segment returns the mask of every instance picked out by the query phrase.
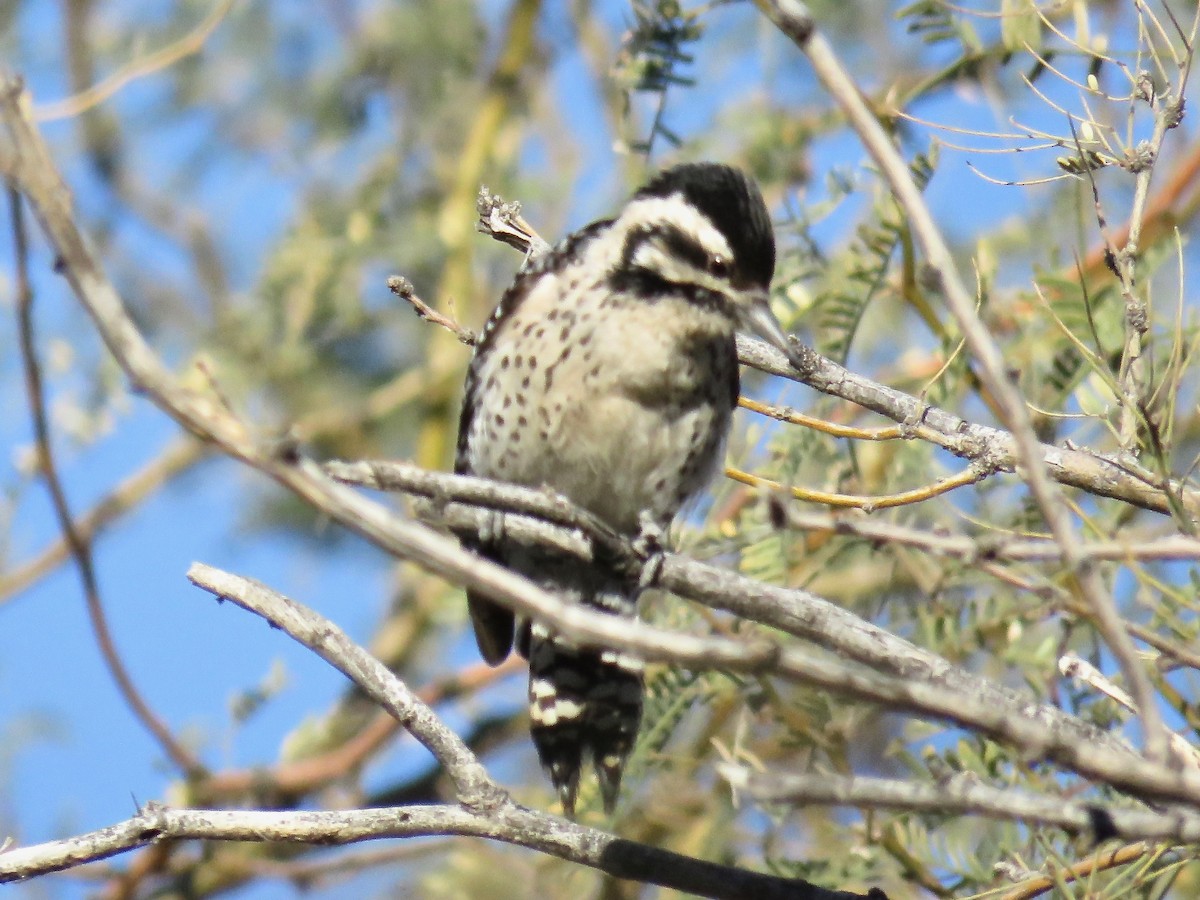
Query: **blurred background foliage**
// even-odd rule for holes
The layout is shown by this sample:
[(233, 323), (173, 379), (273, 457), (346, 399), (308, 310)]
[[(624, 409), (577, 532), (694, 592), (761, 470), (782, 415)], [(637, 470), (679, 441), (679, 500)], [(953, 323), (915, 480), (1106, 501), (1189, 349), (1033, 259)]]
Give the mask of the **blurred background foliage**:
[[(479, 327), (521, 260), (475, 232), (474, 200), (481, 184), (523, 204), (526, 217), (550, 240), (614, 209), (647, 173), (673, 160), (713, 158), (748, 168), (778, 214), (777, 312), (821, 352), (861, 373), (978, 422), (996, 422), (951, 318), (921, 277), (908, 225), (796, 51), (749, 3), (592, 0), (336, 0), (300, 4), (275, 0), (12, 0), (0, 5), (0, 58), (24, 75), (106, 267), (152, 340), (179, 369), (209, 380), (266, 434), (294, 433), (317, 458), (404, 458), (447, 469), (468, 350), (388, 294), (386, 276), (402, 272), (422, 296), (469, 327)], [(1199, 199), (1200, 144), (1187, 118), (1157, 157), (1137, 277), (1150, 306), (1144, 428), (1123, 447), (1113, 383), (1126, 333), (1120, 288), (1104, 261), (1093, 186), (1112, 236), (1129, 219), (1135, 176), (1109, 146), (1090, 177), (1067, 174), (1076, 155), (1067, 110), (1132, 148), (1151, 137), (1152, 115), (1129, 97), (1127, 74), (1145, 70), (1160, 92), (1177, 84), (1179, 41), (1160, 5), (1154, 18), (1123, 0), (882, 3), (848, 0), (811, 5), (901, 148), (978, 288), (979, 305), (1037, 416), (1042, 438), (1123, 454), (1154, 474), (1192, 477), (1197, 455), (1195, 251), (1187, 240)], [(644, 732), (614, 821), (584, 789), (581, 817), (634, 840), (848, 888), (881, 885), (895, 897), (987, 895), (1047, 866), (1067, 866), (1092, 852), (1086, 842), (1050, 829), (937, 814), (755, 807), (716, 778), (713, 763), (730, 756), (771, 770), (882, 774), (936, 782), (954, 772), (1071, 797), (1091, 789), (975, 736), (774, 681), (653, 669)], [(1070, 600), (1057, 564), (955, 560), (824, 530), (780, 532), (757, 491), (725, 479), (680, 529), (680, 546), (765, 581), (807, 587), (946, 657), (1110, 727), (1122, 728), (1122, 712), (1058, 677), (1057, 657), (1070, 648), (1112, 674), (1114, 665)], [(637, 897), (638, 888), (529, 852), (473, 841), (430, 840), (387, 850), (332, 852), (267, 846), (158, 848), (28, 889), (31, 896), (128, 896), (287, 895), (292, 889), (430, 897)], [(439, 706), (522, 801), (547, 809), (553, 801), (527, 747), (520, 673), (489, 685), (463, 640), (462, 592), (409, 566), (372, 558), (352, 563), (389, 570), (370, 609), (386, 613), (356, 633), (416, 688), (468, 673)], [(380, 739), (376, 749), (297, 788), (273, 782), (277, 767), (344, 749), (379, 724), (371, 705), (350, 693), (255, 742), (233, 735), (264, 778), (236, 788), (157, 776), (161, 794), (180, 802), (291, 806), (414, 802), (443, 790), (419, 760), (379, 784), (361, 777), (372, 759), (418, 754), (411, 744)], [(875, 497), (934, 483), (963, 464), (922, 441), (853, 442), (741, 411), (729, 463), (791, 486)], [(277, 489), (212, 462), (204, 449), (185, 441), (147, 463), (146, 484), (118, 500), (104, 532), (119, 540), (124, 514), (158, 496), (164, 528), (187, 529), (169, 510), (173, 497), (228, 478), (240, 484), (220, 541), (264, 545), (316, 567), (342, 565), (335, 546), (347, 540)], [(51, 381), (55, 432), (83, 496), (101, 499), (117, 482), (87, 475), (91, 454), (124, 431), (139, 443), (128, 390), (81, 317), (60, 313), (42, 350)], [(1168, 720), (1195, 741), (1196, 675), (1172, 649), (1196, 646), (1196, 572), (1189, 563), (1103, 563), (1104, 579), (1158, 661), (1153, 671)], [(925, 501), (874, 513), (885, 521), (987, 540), (1046, 531), (1018, 479), (1002, 476)], [(1190, 897), (1200, 890), (1193, 848), (1153, 848), (1123, 866), (1053, 888), (1066, 897)], [(36, 475), (20, 425), (6, 427), (0, 605), (45, 577), (20, 531)], [(1189, 522), (1071, 493), (1087, 538), (1191, 533)], [(844, 424), (885, 424), (837, 399), (747, 372), (745, 394)], [(739, 623), (659, 596), (646, 615), (681, 629), (741, 630)], [(286, 689), (286, 672), (243, 685), (233, 720), (253, 720)], [(1, 749), (65, 724), (29, 710), (0, 723)], [(16, 356), (6, 331), (0, 351), (5, 417), (24, 417)], [(28, 833), (24, 808), (0, 802), (0, 833)], [(2, 255), (5, 305), (11, 293), (10, 257)], [(171, 673), (154, 671), (166, 697)], [(118, 86), (89, 103), (92, 87)], [(221, 754), (206, 755), (220, 781)]]

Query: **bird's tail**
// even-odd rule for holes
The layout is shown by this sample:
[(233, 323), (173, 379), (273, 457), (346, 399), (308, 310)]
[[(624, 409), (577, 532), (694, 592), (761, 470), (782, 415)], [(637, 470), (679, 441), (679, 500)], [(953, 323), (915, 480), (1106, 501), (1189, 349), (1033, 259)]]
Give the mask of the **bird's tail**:
[[(528, 629), (528, 646), (523, 648), (529, 661), (529, 697), (532, 737), (541, 762), (558, 793), (565, 813), (573, 815), (581, 769), (590, 761), (596, 772), (605, 810), (611, 813), (618, 797), (623, 770), (636, 741), (643, 707), (643, 661), (614, 649), (582, 649), (536, 621)], [(627, 579), (578, 561), (563, 559), (540, 567), (543, 585), (568, 601), (624, 617), (636, 616), (637, 587)]]

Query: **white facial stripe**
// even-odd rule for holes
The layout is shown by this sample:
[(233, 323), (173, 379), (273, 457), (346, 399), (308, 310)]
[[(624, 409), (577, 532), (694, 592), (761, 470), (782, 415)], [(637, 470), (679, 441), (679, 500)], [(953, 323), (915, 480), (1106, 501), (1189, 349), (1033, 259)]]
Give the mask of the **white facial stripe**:
[(694, 283), (706, 285), (711, 281), (716, 282), (705, 272), (697, 269), (685, 260), (678, 259), (658, 241), (649, 240), (639, 243), (631, 261), (634, 266), (659, 273), (668, 281), (679, 283)]
[(685, 234), (695, 239), (710, 254), (732, 259), (732, 251), (724, 236), (693, 206), (686, 202), (682, 194), (674, 194), (667, 197), (648, 197), (636, 199), (629, 203), (622, 212), (613, 231), (619, 233), (627, 233), (628, 229), (640, 223), (660, 223), (673, 225)]
[[(671, 225), (695, 239), (710, 254), (732, 259), (732, 252), (726, 240), (714, 226), (679, 194), (666, 197), (650, 197), (634, 200), (627, 205), (613, 226), (587, 247), (587, 253), (590, 265), (601, 271), (608, 270), (621, 263), (627, 239), (631, 230), (643, 225)], [(642, 246), (651, 253), (656, 249), (649, 241)], [(653, 265), (653, 269), (660, 270), (661, 266)]]

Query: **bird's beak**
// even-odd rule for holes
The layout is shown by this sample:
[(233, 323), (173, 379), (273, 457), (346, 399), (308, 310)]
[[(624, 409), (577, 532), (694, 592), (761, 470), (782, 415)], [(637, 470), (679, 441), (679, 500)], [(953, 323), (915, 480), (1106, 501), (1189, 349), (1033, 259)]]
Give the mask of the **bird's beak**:
[(766, 291), (758, 291), (749, 296), (743, 306), (743, 322), (745, 327), (774, 347), (782, 351), (793, 368), (801, 370), (805, 367), (798, 351), (792, 344), (769, 305), (769, 296)]

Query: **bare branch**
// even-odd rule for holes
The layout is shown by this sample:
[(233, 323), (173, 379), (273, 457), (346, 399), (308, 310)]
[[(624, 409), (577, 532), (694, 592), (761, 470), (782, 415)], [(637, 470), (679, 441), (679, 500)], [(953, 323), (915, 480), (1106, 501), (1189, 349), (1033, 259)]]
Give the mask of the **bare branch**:
[(764, 803), (845, 805), (868, 809), (889, 809), (979, 815), (995, 819), (1028, 822), (1060, 828), (1070, 833), (1090, 834), (1105, 839), (1111, 838), (1177, 841), (1185, 844), (1200, 841), (1200, 814), (1190, 811), (1161, 812), (1078, 801), (1062, 796), (1043, 795), (1017, 789), (992, 787), (981, 782), (970, 773), (962, 773), (935, 783), (904, 781), (876, 777), (844, 776), (828, 773), (784, 774), (761, 774), (736, 765), (723, 765), (718, 769), (734, 789)]
[(380, 662), (349, 639), (341, 629), (312, 610), (252, 580), (197, 563), (189, 569), (188, 577), (194, 584), (263, 618), (312, 650), (348, 677), (394, 717), (433, 754), (453, 781), (460, 801), (473, 808), (488, 809), (507, 802), (507, 795), (491, 779), (469, 748), (441, 722), (434, 712)]
[(460, 342), (468, 346), (473, 346), (476, 341), (476, 334), (422, 300), (415, 292), (413, 284), (405, 277), (394, 275), (387, 279), (388, 288), (394, 294), (412, 305), (418, 316), (423, 319), (446, 329), (455, 335)]
[(38, 121), (51, 121), (78, 115), (109, 99), (133, 81), (160, 71), (202, 50), (206, 42), (233, 7), (235, 0), (220, 0), (193, 30), (181, 38), (139, 60), (135, 60), (96, 84), (77, 94), (39, 108), (37, 114)]
[[(759, 340), (738, 335), (738, 350), (740, 362), (765, 372), (795, 379), (821, 392), (848, 401), (878, 413), (906, 427), (912, 427), (916, 438), (927, 440), (963, 459), (985, 461), (998, 471), (1015, 472), (1019, 457), (1013, 435), (1001, 429), (973, 423), (903, 392), (858, 375), (806, 347), (798, 350), (806, 365), (800, 372), (790, 367), (783, 353)], [(1179, 495), (1189, 514), (1200, 519), (1200, 495), (1176, 481), (1157, 480), (1135, 472), (1126, 464), (1090, 451), (1039, 444), (1039, 455), (1051, 476), (1060, 483), (1167, 515), (1172, 511), (1166, 491)]]
[[(192, 582), (261, 616), (330, 662), (399, 720), (443, 764), (455, 785), (463, 806), (419, 806), (338, 812), (175, 810), (152, 804), (131, 820), (70, 839), (0, 852), (0, 884), (104, 858), (135, 847), (172, 839), (241, 840), (341, 844), (377, 838), (454, 834), (485, 837), (523, 846), (629, 878), (714, 897), (810, 897), (816, 900), (852, 900), (865, 895), (822, 889), (801, 881), (762, 875), (697, 860), (633, 842), (520, 807), (492, 781), (471, 751), (391, 672), (326, 619), (311, 610), (255, 582), (197, 564), (188, 573)], [(883, 893), (874, 889), (864, 897), (885, 900)]]
[(497, 809), (477, 810), (457, 806), (431, 805), (344, 811), (270, 811), (173, 809), (152, 804), (131, 819), (69, 839), (0, 852), (0, 883), (11, 882), (105, 858), (138, 847), (170, 840), (263, 841), (328, 845), (342, 845), (366, 840), (444, 835), (481, 837), (525, 847), (603, 871), (616, 877), (646, 882), (713, 898), (744, 898), (749, 896), (771, 900), (887, 900), (879, 888), (863, 894), (819, 888), (801, 880), (780, 878), (697, 860), (654, 847), (626, 840), (507, 802)]

